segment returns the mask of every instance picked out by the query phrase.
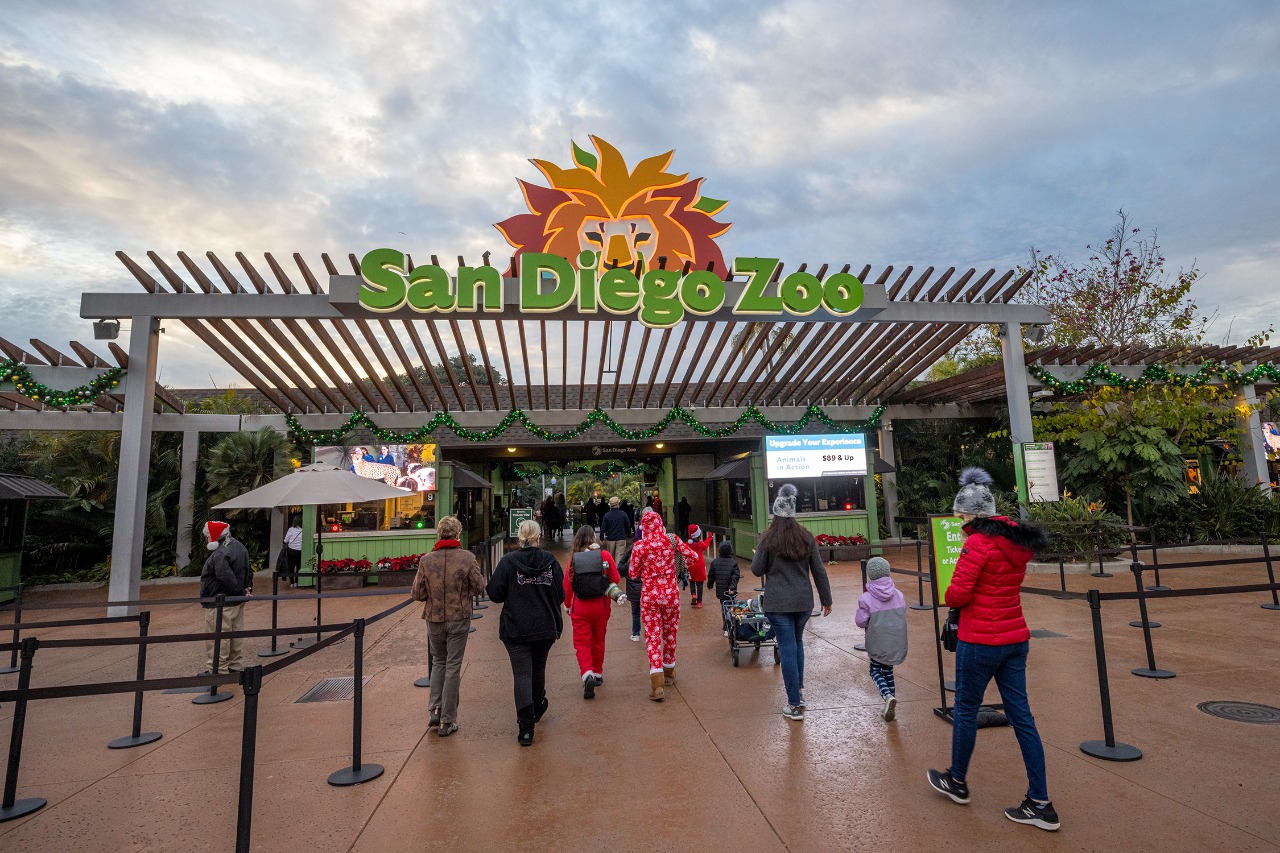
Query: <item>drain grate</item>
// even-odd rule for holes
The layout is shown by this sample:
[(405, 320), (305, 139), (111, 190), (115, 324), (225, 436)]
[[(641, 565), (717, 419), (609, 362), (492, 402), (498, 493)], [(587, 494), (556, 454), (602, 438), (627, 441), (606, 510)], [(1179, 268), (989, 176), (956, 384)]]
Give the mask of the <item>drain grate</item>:
[[(300, 703), (350, 700), (354, 699), (354, 676), (326, 678), (307, 691), (303, 696), (296, 700), (295, 704)], [(367, 676), (362, 679), (362, 684), (367, 684), (372, 676)]]
[(1068, 635), (1063, 634), (1047, 629), (1042, 629), (1039, 628), (1030, 630), (1030, 637), (1044, 639), (1048, 638), (1064, 638)]
[(1254, 703), (1231, 701), (1210, 701), (1197, 704), (1197, 709), (1205, 713), (1218, 717), (1238, 722), (1260, 724), (1280, 725), (1280, 708)]

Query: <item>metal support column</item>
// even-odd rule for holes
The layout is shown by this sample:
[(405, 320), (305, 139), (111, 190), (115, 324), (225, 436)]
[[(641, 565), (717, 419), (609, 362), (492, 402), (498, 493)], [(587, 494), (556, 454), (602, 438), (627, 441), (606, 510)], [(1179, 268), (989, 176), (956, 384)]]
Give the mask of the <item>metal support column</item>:
[(1242, 460), (1241, 477), (1249, 485), (1257, 484), (1266, 496), (1271, 494), (1270, 476), (1267, 464), (1266, 454), (1255, 384), (1236, 386), (1236, 412), (1248, 410), (1249, 415), (1238, 415), (1238, 425), (1241, 438), (1240, 453)]
[[(1019, 495), (1020, 499), (1027, 494), (1026, 478), (1022, 462), (1021, 444), (1034, 441), (1033, 427), (1021, 328), (1020, 324), (1003, 323), (999, 326), (1007, 404), (1010, 417), (1010, 435)], [(1020, 511), (1025, 517), (1026, 509), (1025, 504), (1020, 504)]]
[[(895, 472), (888, 472), (882, 475), (882, 488), (884, 499), (883, 511), (890, 537), (900, 538), (900, 532), (896, 517), (898, 513), (898, 501)], [(893, 439), (893, 424), (891, 419), (883, 417), (879, 432), (879, 454), (891, 466), (896, 467), (896, 463)]]

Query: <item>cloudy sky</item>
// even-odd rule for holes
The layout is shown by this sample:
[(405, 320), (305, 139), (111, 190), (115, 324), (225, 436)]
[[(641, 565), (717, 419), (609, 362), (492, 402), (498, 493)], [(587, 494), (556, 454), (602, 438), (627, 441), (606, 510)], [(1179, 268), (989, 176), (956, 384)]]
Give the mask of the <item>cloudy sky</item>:
[[(729, 200), (724, 255), (777, 255), (788, 263), (1010, 268), (1025, 261), (1030, 246), (1084, 261), (1087, 243), (1102, 241), (1122, 206), (1146, 233), (1156, 229), (1172, 270), (1196, 264), (1204, 274), (1194, 293), (1202, 309), (1219, 314), (1209, 337), (1239, 343), (1280, 316), (1280, 180), (1280, 5), (1273, 2), (864, 2), (455, 2), (288, 0), (178, 4), (153, 0), (5, 0), (0, 27), (0, 335), (23, 345), (33, 336), (57, 345), (92, 336), (77, 311), (81, 291), (138, 291), (113, 252), (234, 256), (300, 253), (318, 267), (320, 251), (344, 255), (386, 245), (443, 257), (510, 254), (493, 223), (525, 210), (515, 179), (541, 180), (529, 157), (570, 165), (570, 144), (596, 134), (617, 146), (630, 162), (675, 148), (672, 170), (705, 177), (704, 194)], [(200, 345), (173, 328), (161, 348), (161, 382), (183, 386), (236, 379)]]

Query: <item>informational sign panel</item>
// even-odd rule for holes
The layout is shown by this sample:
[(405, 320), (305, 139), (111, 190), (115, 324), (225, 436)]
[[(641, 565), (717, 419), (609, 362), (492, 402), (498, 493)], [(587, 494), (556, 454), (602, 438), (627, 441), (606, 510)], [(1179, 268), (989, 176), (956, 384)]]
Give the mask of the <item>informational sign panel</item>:
[(513, 508), (509, 510), (509, 530), (508, 535), (513, 538), (518, 536), (518, 529), (521, 522), (527, 520), (532, 520), (534, 512), (533, 508)]
[(765, 436), (766, 471), (768, 479), (783, 479), (849, 475), (866, 475), (868, 470), (865, 437), (861, 433), (825, 435)]
[(936, 569), (938, 602), (942, 605), (945, 601), (945, 594), (953, 577), (964, 541), (961, 519), (951, 514), (929, 515), (934, 565)]
[(1044, 443), (1023, 443), (1022, 447), (1029, 502), (1056, 502), (1060, 500), (1060, 495), (1053, 442)]

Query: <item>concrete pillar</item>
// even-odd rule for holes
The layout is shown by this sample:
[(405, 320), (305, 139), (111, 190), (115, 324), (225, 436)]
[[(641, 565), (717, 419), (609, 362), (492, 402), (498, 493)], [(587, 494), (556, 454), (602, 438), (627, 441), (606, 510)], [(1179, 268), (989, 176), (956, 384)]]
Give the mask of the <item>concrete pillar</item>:
[(1238, 426), (1241, 436), (1240, 452), (1242, 460), (1241, 476), (1250, 485), (1259, 484), (1266, 495), (1271, 495), (1270, 477), (1255, 386), (1254, 384), (1236, 386), (1236, 409), (1238, 413), (1249, 411), (1248, 415), (1238, 414)]
[[(125, 396), (112, 547), (109, 601), (137, 600), (140, 588), (144, 525), (150, 463), (154, 397), (159, 331), (159, 319), (151, 317), (134, 317), (130, 334), (128, 367), (124, 387)], [(137, 606), (108, 607), (108, 617), (136, 615)]]
[(285, 521), (288, 507), (276, 507), (271, 510), (270, 525), (268, 562), (264, 568), (264, 572), (273, 572), (283, 546), (283, 536), (286, 528)]
[(186, 430), (182, 433), (181, 464), (176, 549), (176, 563), (180, 575), (190, 563), (194, 534), (193, 528), (195, 486), (198, 464), (199, 430)]
[[(884, 510), (887, 528), (891, 536), (897, 539), (900, 535), (899, 528), (895, 518), (898, 514), (898, 500), (896, 488), (896, 473), (890, 472), (882, 475), (882, 481), (884, 500)], [(893, 424), (891, 418), (882, 418), (879, 433), (879, 441), (880, 455), (890, 465), (896, 467), (896, 462), (893, 439)]]
[(1034, 441), (1033, 427), (1021, 330), (1020, 324), (1001, 324), (1000, 337), (1007, 402), (1010, 419), (1010, 434), (1021, 516), (1025, 520), (1027, 516), (1026, 499), (1028, 493), (1021, 444)]

